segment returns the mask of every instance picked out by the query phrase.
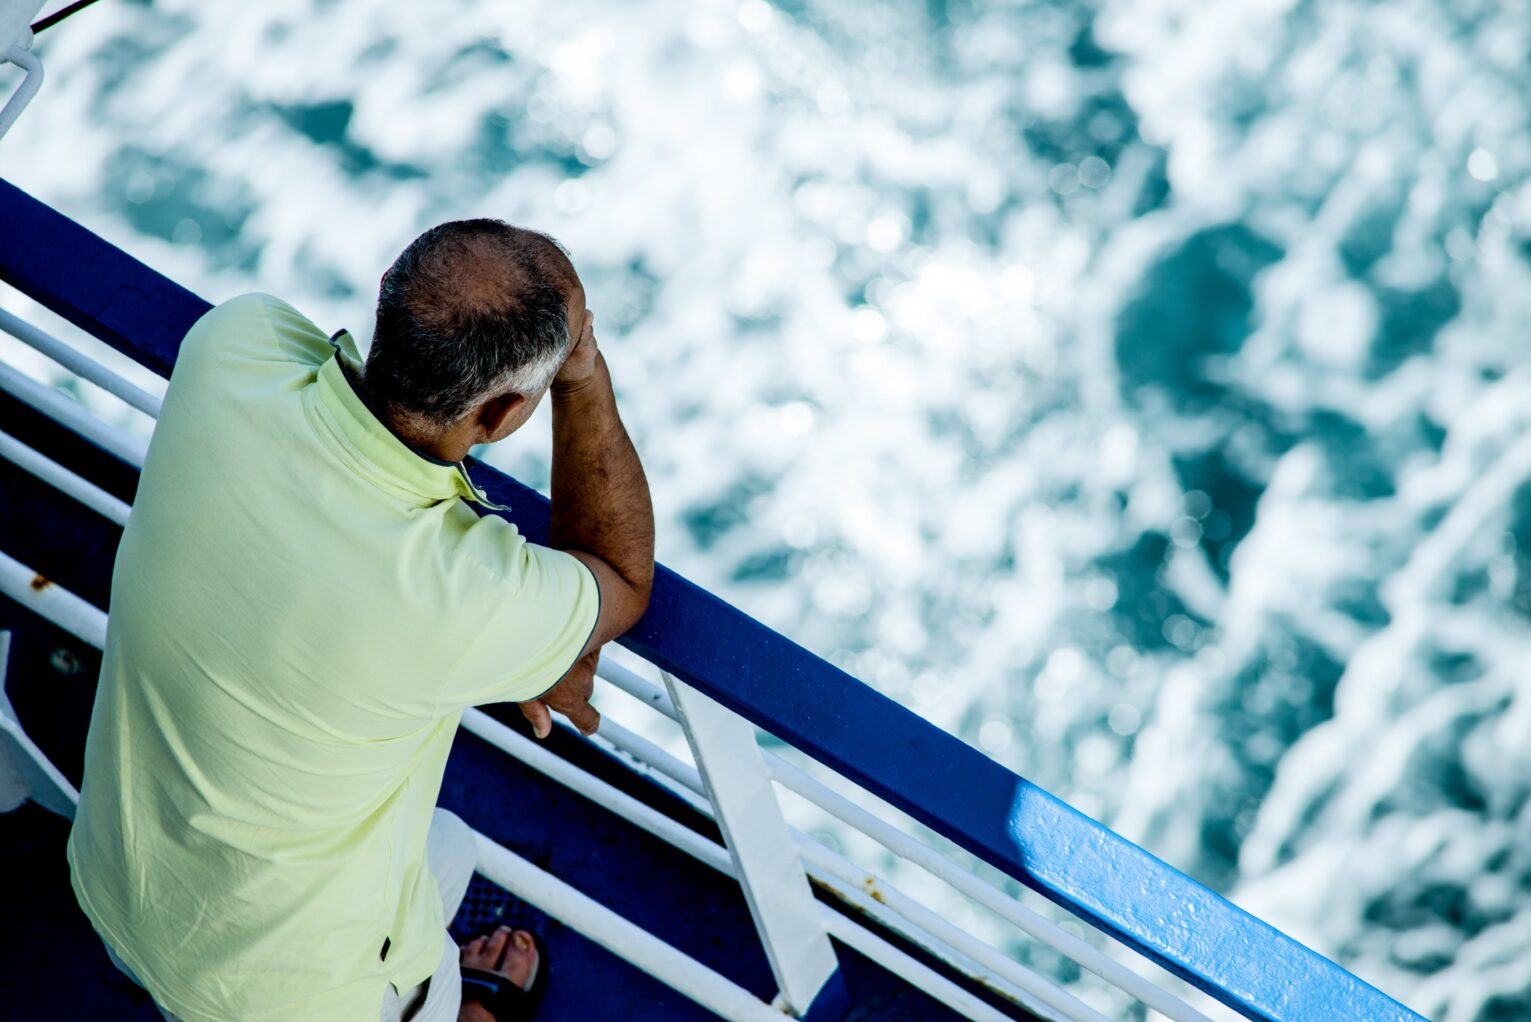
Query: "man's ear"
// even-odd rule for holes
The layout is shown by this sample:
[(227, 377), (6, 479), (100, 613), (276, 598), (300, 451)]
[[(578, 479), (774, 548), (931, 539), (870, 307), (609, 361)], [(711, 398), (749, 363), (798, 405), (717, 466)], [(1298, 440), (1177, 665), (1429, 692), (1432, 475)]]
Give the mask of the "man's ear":
[(523, 394), (509, 393), (489, 398), (480, 405), (478, 415), (478, 423), (482, 430), (486, 442), (502, 439), (509, 432), (527, 399)]

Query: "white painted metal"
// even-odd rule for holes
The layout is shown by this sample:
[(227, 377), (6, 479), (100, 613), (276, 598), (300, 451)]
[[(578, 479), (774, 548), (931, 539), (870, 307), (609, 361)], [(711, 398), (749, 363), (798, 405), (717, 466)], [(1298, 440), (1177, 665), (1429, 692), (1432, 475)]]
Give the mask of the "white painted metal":
[[(79, 792), (56, 768), (25, 732), (7, 696), (0, 695), (0, 760), (5, 760), (19, 780), (25, 795), (42, 806), (68, 819), (73, 819), (79, 800)], [(0, 632), (0, 693), (4, 692), (7, 679), (10, 632)]]
[(942, 975), (830, 907), (821, 904), (820, 912), (825, 928), (833, 937), (927, 993), (940, 989), (949, 988), (939, 999), (973, 1022), (1013, 1022), (1012, 1018), (965, 990), (952, 984)]
[(0, 138), (7, 132), (40, 89), (44, 78), (44, 69), (39, 59), (31, 52), (30, 45), (18, 41), (7, 43), (0, 47), (0, 59), (13, 63), (23, 70), (24, 78), (0, 112)]
[(475, 832), (479, 850), (477, 870), (490, 880), (581, 933), (647, 973), (658, 978), (702, 1006), (730, 1022), (784, 1022), (785, 1016), (726, 978), (683, 953), (482, 834)]
[(1206, 1016), (1175, 996), (1055, 923), (969, 873), (927, 845), (901, 831), (808, 776), (805, 772), (779, 758), (766, 754), (775, 780), (883, 845), (898, 856), (920, 866), (958, 891), (1175, 1022), (1211, 1022)]
[(104, 648), (107, 620), (105, 613), (4, 553), (0, 551), (0, 592), (98, 649)]
[[(734, 864), (726, 850), (643, 803), (575, 767), (478, 710), (470, 709), (463, 714), (463, 727), (660, 838), (724, 874), (735, 877)], [(108, 615), (54, 584), (46, 588), (67, 601), (52, 599), (31, 604), (36, 612), (98, 648), (103, 645)], [(921, 989), (975, 1022), (994, 1022), (1006, 1017), (934, 971), (920, 967)], [(860, 949), (872, 948), (910, 975), (901, 963), (919, 964), (871, 934), (862, 933), (860, 939), (845, 942)], [(9, 595), (13, 587), (32, 577), (24, 566), (0, 553), (0, 591)], [(533, 897), (526, 897), (559, 918), (564, 918)], [(664, 981), (675, 985), (668, 974), (653, 973)], [(785, 1017), (773, 1011), (772, 1017), (779, 1020)], [(642, 968), (644, 964), (629, 958)]]
[[(763, 755), (775, 781), (870, 837), (900, 857), (921, 867), (958, 891), (1174, 1022), (1210, 1022), (1207, 1016), (1092, 945), (950, 861), (934, 849), (859, 806), (770, 751)], [(695, 792), (702, 793), (697, 772), (636, 735), (636, 743), (621, 735), (612, 735), (613, 743)], [(655, 696), (660, 690), (630, 670), (622, 683), (625, 691), (649, 705), (658, 705)]]
[[(599, 732), (589, 739), (664, 790), (710, 818), (714, 813), (705, 793), (698, 774), (696, 789), (678, 780), (664, 769), (650, 764), (644, 757), (649, 754), (670, 761), (677, 771), (696, 773), (693, 767), (680, 761), (638, 735), (616, 724), (607, 717), (603, 717)], [(572, 727), (560, 724), (566, 730), (577, 733)], [(643, 755), (630, 750), (643, 750)]]
[[(727, 876), (738, 877), (728, 850), (703, 837), (655, 809), (576, 767), (478, 710), (468, 710), (461, 719), (464, 728), (580, 794)], [(971, 1000), (962, 988), (940, 976), (922, 986), (926, 993), (972, 1019), (989, 1018), (993, 1011), (984, 1005), (990, 1015), (970, 1013), (963, 1006)], [(956, 953), (928, 935), (916, 933), (914, 940), (980, 982), (988, 982), (988, 975), (979, 968), (962, 965)], [(897, 932), (908, 934), (912, 932), (907, 921), (892, 919), (885, 911), (878, 917)], [(796, 834), (798, 842), (812, 841), (806, 836)], [(602, 730), (610, 723), (603, 719)]]
[[(602, 784), (599, 791), (591, 786), (598, 781), (480, 712), (472, 709), (464, 717), (463, 726), (511, 752), (557, 780), (612, 809), (657, 836), (678, 845), (704, 862), (737, 877), (737, 871), (723, 867), (727, 860), (722, 849), (685, 827), (667, 827), (664, 833), (657, 829), (673, 822), (621, 792)], [(670, 774), (687, 787), (700, 793), (704, 788), (700, 772), (610, 720), (603, 723), (602, 735)], [(44, 589), (74, 601), (69, 623), (57, 622), (89, 641), (91, 628), (98, 627), (104, 642), (105, 615), (50, 583)], [(17, 588), (28, 570), (18, 564), (9, 582)], [(644, 702), (659, 709), (662, 701), (647, 697)], [(4, 450), (6, 436), (0, 432), (0, 451)], [(643, 684), (648, 684), (631, 672), (625, 673)], [(17, 441), (11, 443), (30, 451)]]
[(17, 42), (28, 47), (32, 45), (33, 35), (30, 28), (43, 4), (44, 0), (0, 0), (0, 43)]
[[(580, 794), (677, 847), (720, 872), (737, 877), (738, 872), (726, 850), (656, 810), (583, 771), (477, 709), (464, 713), (461, 726)], [(1007, 966), (1000, 974), (1017, 988), (1012, 994), (1024, 1005), (1035, 1010), (1044, 1005), (1059, 1007), (1059, 1018), (1107, 1022), (1059, 988), (944, 922), (948, 932), (956, 932), (966, 944), (981, 947)], [(951, 957), (952, 949), (930, 939), (860, 892), (861, 881), (852, 865), (842, 859), (838, 870), (824, 869), (825, 873), (849, 879), (844, 886), (832, 885), (849, 894), (858, 907), (877, 916), (880, 922), (922, 944), (940, 956)], [(805, 855), (820, 863), (832, 853), (800, 833), (796, 838)], [(877, 887), (880, 898), (893, 890), (885, 885)], [(971, 975), (985, 975), (984, 968), (966, 969)], [(603, 719), (601, 730), (605, 732), (613, 723)], [(913, 902), (901, 894), (903, 902)]]
[(59, 391), (34, 380), (4, 362), (0, 362), (0, 388), (138, 468), (142, 468), (148, 445), (98, 418)]
[(1044, 992), (1040, 997), (991, 972), (980, 964), (926, 932), (915, 927), (879, 899), (854, 887), (833, 881), (826, 883), (820, 880), (820, 884), (855, 911), (849, 914), (854, 920), (858, 914), (905, 938), (914, 946), (962, 975), (1045, 1022), (1111, 1022), (1057, 984), (1021, 966), (1016, 966), (1030, 976), (1028, 986)]
[[(888, 928), (956, 965), (970, 976), (983, 978), (1034, 1013), (1068, 1019), (1092, 1019), (1104, 1022), (1093, 1010), (1032, 970), (954, 926), (877, 875), (871, 874), (810, 836), (794, 829), (792, 833), (811, 879), (831, 889)], [(702, 789), (700, 775), (695, 769), (629, 731), (620, 736), (606, 733), (615, 723), (604, 717), (598, 737), (612, 739), (612, 744), (664, 773), (669, 788), (682, 798)], [(693, 795), (695, 808), (713, 816), (711, 805)], [(583, 791), (590, 798), (605, 797)]]
[[(939, 852), (881, 820), (770, 752), (762, 754), (773, 779), (922, 868), (1175, 1022), (1209, 1022), (1207, 1017), (1080, 939), (945, 858)], [(11, 558), (0, 553), (0, 591), (18, 594), (22, 602), (98, 648), (104, 643), (106, 615), (51, 583), (33, 590), (34, 574)], [(129, 461), (141, 464), (144, 444), (84, 411), (60, 394), (0, 363), (0, 389), (5, 389)], [(699, 772), (623, 727), (607, 721), (599, 737), (674, 780), (676, 795), (705, 794)], [(666, 716), (679, 718), (670, 695), (626, 667), (609, 661), (602, 664), (600, 676)], [(815, 857), (812, 873), (823, 883), (829, 874), (817, 857), (828, 849), (799, 834), (807, 855)], [(718, 865), (717, 846), (705, 840), (691, 854), (733, 875), (732, 864)], [(695, 833), (629, 798), (634, 805), (674, 828), (696, 837)], [(541, 753), (553, 764), (566, 762), (521, 738), (530, 753)], [(611, 794), (628, 798), (608, 785), (609, 792), (593, 796), (610, 806)], [(712, 807), (697, 796), (691, 803), (706, 812)], [(671, 834), (644, 827), (673, 843)], [(947, 982), (951, 994), (962, 994), (961, 989)], [(810, 845), (822, 851), (807, 852)]]
[(961, 929), (898, 890), (882, 878), (869, 873), (800, 832), (796, 835), (802, 855), (814, 878), (873, 919), (944, 960), (951, 961), (970, 976), (984, 977), (985, 983), (1039, 1016), (1073, 1022), (1113, 1022), (1061, 987)]
[[(661, 980), (720, 1016), (741, 1022), (782, 1022), (784, 1016), (741, 988), (496, 843), (476, 833), (479, 846), (479, 871), (496, 883), (576, 929), (609, 950)], [(99, 647), (104, 642), (106, 615), (52, 584), (45, 589), (84, 606), (87, 625), (81, 628), (79, 609), (60, 604), (57, 599), (29, 604), (43, 616)], [(538, 769), (550, 768), (596, 780), (480, 712), (470, 709), (463, 724), (502, 740), (524, 743), (515, 754), (530, 755)], [(0, 590), (13, 597), (17, 581), (30, 592), (32, 573), (7, 556), (0, 554)], [(726, 850), (688, 831), (711, 850), (712, 864), (726, 872), (730, 865)], [(609, 806), (625, 798), (640, 810), (654, 811), (607, 785), (597, 798)], [(0, 736), (11, 740), (13, 732), (7, 716), (0, 719)], [(77, 803), (79, 794), (59, 775), (59, 779)]]
[(25, 71), (25, 77), (16, 91), (0, 112), (0, 138), (5, 134), (42, 85), (43, 70), (35, 55), (30, 52), (34, 39), (30, 26), (44, 0), (0, 0), (0, 62), (9, 61), (16, 64)]
[(705, 797), (705, 786), (697, 769), (640, 735), (624, 727), (609, 717), (603, 716), (596, 737), (621, 751), (635, 760), (663, 775), (666, 779), (677, 783), (690, 792)]
[[(997, 988), (1016, 987), (1008, 992), (1036, 1011), (1041, 1003), (1056, 1010), (1062, 1019), (1103, 1022), (1086, 1007), (1054, 985), (989, 948), (989, 960), (982, 960), (951, 940), (951, 927), (936, 933), (927, 920), (909, 920), (906, 906), (918, 905), (874, 877), (883, 902), (857, 895), (855, 868), (842, 859), (834, 870), (830, 852), (803, 835), (795, 836), (815, 868), (813, 872), (820, 881), (838, 875), (848, 886), (831, 885), (886, 925), (949, 961), (959, 955), (981, 966), (961, 969), (973, 976), (985, 976), (988, 970), (1005, 980)], [(555, 755), (478, 710), (469, 710), (463, 715), (462, 726), (551, 777), (726, 875), (739, 876), (732, 858), (725, 849)], [(104, 641), (106, 615), (51, 583), (43, 591), (53, 594), (53, 602), (37, 608), (41, 614), (99, 648)], [(0, 589), (9, 595), (33, 575), (23, 566), (0, 553)], [(939, 987), (927, 990), (960, 1011), (962, 989), (944, 980)], [(968, 937), (965, 943), (986, 948)]]
[(750, 723), (667, 673), (662, 673), (712, 804), (757, 930), (781, 992), (794, 1015), (804, 1016), (827, 981), (838, 973), (838, 962), (821, 922), (797, 849), (785, 822)]
[(670, 697), (664, 690), (626, 667), (607, 658), (601, 661), (598, 668), (598, 675), (639, 701), (654, 708), (663, 715), (673, 720), (678, 720), (677, 712)]
[(126, 525), (130, 511), (129, 505), (0, 430), (0, 456), (8, 460), (119, 525)]
[(462, 727), (521, 760), (551, 778), (722, 872), (731, 873), (730, 863), (726, 849), (592, 775), (477, 709), (469, 709), (462, 714)]
[[(863, 912), (973, 978), (988, 985), (1036, 1013), (1070, 1020), (1083, 1019), (1101, 1022), (1089, 1009), (1051, 982), (1009, 959), (1002, 973), (980, 965), (939, 936), (930, 933), (903, 916), (893, 907), (896, 899), (913, 904), (911, 900), (879, 877), (871, 876), (806, 835), (794, 830), (792, 835), (810, 866), (808, 873)], [(550, 777), (726, 875), (737, 878), (737, 872), (728, 851), (653, 808), (576, 767), (478, 710), (469, 710), (462, 719), (463, 727)], [(946, 980), (946, 986), (926, 991), (954, 1007), (960, 1001), (947, 996), (960, 988)], [(820, 864), (825, 858), (835, 861), (837, 869), (826, 869)], [(988, 948), (965, 934), (964, 942)], [(862, 892), (869, 889), (877, 891), (876, 899)], [(1060, 1005), (1065, 1011), (1048, 1008), (1049, 1003)], [(991, 957), (1004, 957), (988, 947)], [(702, 810), (714, 816), (710, 804)], [(603, 718), (602, 731), (611, 723)]]
[[(967, 963), (961, 970), (1008, 988), (1007, 995), (1036, 1014), (1072, 1019), (1106, 1020), (1038, 974), (954, 926), (890, 884), (887, 880), (864, 870), (810, 836), (794, 829), (792, 833), (810, 876), (892, 930), (946, 960), (960, 955)], [(635, 734), (607, 734), (615, 723), (603, 717), (600, 735), (651, 767), (662, 770), (680, 797), (703, 789), (699, 772)], [(696, 808), (713, 816), (711, 805), (699, 799)]]
[[(6, 754), (5, 750), (0, 750), (0, 813), (9, 812), (27, 799), (28, 784), (13, 762), (14, 756)], [(4, 688), (11, 636), (9, 631), (0, 631), (0, 717), (16, 718), (16, 714), (7, 697)]]
[(76, 348), (3, 309), (0, 309), (0, 328), (70, 371), (111, 393), (129, 405), (153, 418), (159, 418), (162, 402), (160, 398), (138, 386)]
[[(463, 714), (462, 726), (570, 788), (727, 875), (738, 877), (738, 869), (730, 852), (638, 800), (601, 781), (478, 710), (472, 708)], [(0, 590), (16, 599), (25, 593), (37, 598), (34, 610), (98, 648), (104, 643), (107, 615), (52, 582), (39, 591), (33, 589), (34, 572), (5, 555), (0, 554)], [(1062, 998), (1065, 1004), (1075, 999), (1032, 973), (1016, 985), (1046, 1004)], [(881, 912), (883, 923), (925, 944), (938, 955), (950, 958), (953, 950), (929, 939)], [(960, 1011), (961, 988), (944, 980), (938, 988), (926, 989)], [(1039, 996), (1026, 988), (1034, 983), (1046, 984), (1051, 989)], [(1061, 1017), (1097, 1021), (1089, 1014), (1074, 1014)], [(817, 845), (805, 836), (797, 836), (807, 849)], [(827, 851), (806, 852), (819, 861)], [(859, 906), (876, 912), (875, 902)], [(1023, 968), (1010, 961), (1014, 970)], [(841, 874), (850, 875), (842, 865)], [(965, 970), (981, 975), (981, 970)]]

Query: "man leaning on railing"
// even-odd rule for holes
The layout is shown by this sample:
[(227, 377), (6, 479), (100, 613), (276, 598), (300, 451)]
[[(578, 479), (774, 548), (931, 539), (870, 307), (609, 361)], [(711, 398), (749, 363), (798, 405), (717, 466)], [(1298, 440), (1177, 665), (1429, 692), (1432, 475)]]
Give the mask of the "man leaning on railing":
[[(462, 820), (434, 807), (460, 712), (476, 703), (517, 701), (541, 738), (557, 710), (588, 735), (600, 720), (589, 703), (600, 646), (633, 626), (647, 606), (653, 578), (653, 516), (645, 474), (621, 421), (579, 278), (562, 247), (545, 235), (488, 219), (444, 223), (415, 239), (382, 278), (373, 343), (364, 366), (348, 333), (326, 334), (284, 301), (250, 294), (214, 307), (184, 339), (115, 563), (107, 639), (69, 855), (75, 892), (118, 966), (148, 990), (166, 1017), (186, 1022), (528, 1019), (548, 976), (540, 939), (503, 928), (459, 948), (444, 934), (474, 870), (475, 840)], [(503, 517), (476, 514), (467, 502), (488, 504), (463, 467), (470, 447), (503, 439), (524, 423), (549, 389), (553, 400), (551, 548), (530, 543)]]

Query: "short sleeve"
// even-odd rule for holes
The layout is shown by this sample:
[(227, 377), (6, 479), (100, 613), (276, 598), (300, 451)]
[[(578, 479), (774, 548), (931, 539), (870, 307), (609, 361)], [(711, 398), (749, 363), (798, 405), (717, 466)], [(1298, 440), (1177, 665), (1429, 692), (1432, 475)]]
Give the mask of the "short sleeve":
[(171, 377), (171, 392), (195, 388), (205, 400), (216, 402), (242, 397), (235, 391), (236, 385), (250, 395), (294, 388), (310, 381), (316, 369), (333, 355), (334, 348), (321, 330), (288, 303), (267, 294), (252, 293), (230, 299), (210, 309), (195, 322), (181, 342)]
[(478, 618), (477, 634), (465, 637), (461, 658), (441, 681), (440, 706), (441, 711), (494, 702), (515, 702), (536, 698), (555, 685), (573, 665), (594, 629), (600, 612), (600, 591), (591, 568), (567, 552), (528, 542), (512, 528), (495, 529), (497, 540), (506, 547), (500, 569), (480, 576), (482, 589), (474, 595), (486, 612)]

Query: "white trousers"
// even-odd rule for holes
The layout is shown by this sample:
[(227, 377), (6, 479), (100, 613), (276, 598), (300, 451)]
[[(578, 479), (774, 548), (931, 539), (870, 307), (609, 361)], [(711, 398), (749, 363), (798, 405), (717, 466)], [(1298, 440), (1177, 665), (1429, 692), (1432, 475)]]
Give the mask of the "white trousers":
[[(476, 865), (477, 850), (471, 829), (453, 813), (437, 807), (433, 815), (427, 842), (428, 866), (437, 884), (443, 907), (443, 919), (450, 923), (460, 907)], [(434, 974), (422, 984), (400, 993), (390, 984), (383, 1001), (380, 1022), (456, 1022), (461, 1003), (461, 983), (458, 946), (445, 932), (443, 955)], [(113, 964), (137, 985), (143, 985), (103, 938), (103, 943)], [(160, 1012), (168, 1022), (181, 1022), (161, 1006)]]

